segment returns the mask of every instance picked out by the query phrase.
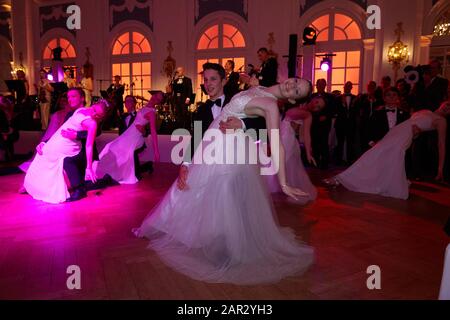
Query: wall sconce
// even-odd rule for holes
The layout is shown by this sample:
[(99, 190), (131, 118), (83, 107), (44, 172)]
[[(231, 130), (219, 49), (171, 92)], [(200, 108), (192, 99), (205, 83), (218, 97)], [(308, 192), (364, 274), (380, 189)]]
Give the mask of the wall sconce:
[(397, 36), (397, 40), (389, 47), (388, 54), (388, 61), (392, 64), (395, 75), (394, 76), (394, 81), (398, 80), (397, 79), (398, 71), (400, 68), (402, 63), (408, 63), (410, 54), (407, 47), (409, 47), (400, 40), (401, 34), (405, 33), (402, 29), (402, 22), (397, 23), (397, 29), (394, 31)]

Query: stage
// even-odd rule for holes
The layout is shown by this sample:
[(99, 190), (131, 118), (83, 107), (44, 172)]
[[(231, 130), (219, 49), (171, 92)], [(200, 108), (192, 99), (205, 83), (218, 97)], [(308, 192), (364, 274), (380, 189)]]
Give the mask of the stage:
[[(280, 222), (284, 226), (292, 227), (298, 236), (316, 249), (316, 262), (304, 276), (287, 278), (274, 285), (254, 286), (239, 286), (224, 284), (208, 284), (192, 280), (167, 268), (154, 253), (147, 248), (147, 240), (135, 238), (130, 229), (138, 227), (151, 208), (159, 201), (176, 177), (179, 169), (170, 163), (155, 164), (154, 174), (144, 174), (144, 179), (135, 185), (116, 186), (100, 191), (92, 191), (87, 198), (77, 202), (52, 205), (33, 200), (30, 196), (16, 193), (25, 175), (19, 174), (0, 177), (0, 299), (241, 299), (437, 299), (441, 281), (445, 250), (450, 238), (441, 230), (450, 213), (450, 191), (448, 187), (425, 183), (413, 184), (410, 200), (406, 201), (353, 193), (342, 189), (330, 190), (320, 187), (318, 201), (303, 208), (289, 202), (281, 195), (276, 195), (274, 199)], [(78, 265), (81, 271), (81, 290), (69, 290), (65, 284), (69, 276), (66, 272), (69, 265)], [(379, 265), (381, 273), (381, 290), (368, 290), (366, 283), (370, 275), (366, 272), (370, 265)], [(317, 183), (326, 176), (318, 171), (312, 171), (313, 182)]]

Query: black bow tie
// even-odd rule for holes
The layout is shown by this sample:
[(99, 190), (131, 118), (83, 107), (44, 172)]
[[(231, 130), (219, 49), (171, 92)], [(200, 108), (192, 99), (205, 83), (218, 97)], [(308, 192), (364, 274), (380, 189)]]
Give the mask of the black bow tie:
[(205, 102), (212, 105), (210, 106), (216, 105), (220, 107), (222, 107), (222, 101), (219, 97), (219, 99), (217, 99), (214, 101), (213, 101), (209, 99)]
[(386, 110), (385, 108), (386, 112), (391, 112), (395, 113), (396, 111), (396, 109), (394, 109), (386, 108)]

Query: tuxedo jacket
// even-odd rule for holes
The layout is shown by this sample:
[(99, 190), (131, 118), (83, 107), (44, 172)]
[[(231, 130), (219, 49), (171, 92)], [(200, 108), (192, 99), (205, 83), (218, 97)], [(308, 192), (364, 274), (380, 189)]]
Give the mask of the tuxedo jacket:
[[(208, 102), (200, 104), (197, 109), (197, 110), (193, 115), (193, 121), (200, 121), (202, 126), (202, 138), (208, 128), (214, 120), (212, 109), (214, 103), (208, 100)], [(265, 117), (257, 117), (255, 118), (244, 118), (242, 119), (247, 129), (253, 129), (257, 131), (266, 128)], [(183, 161), (191, 162), (194, 152), (200, 142), (201, 141), (195, 141), (194, 140), (195, 144), (191, 142), (193, 138), (191, 134), (191, 139), (190, 148), (191, 152), (190, 156), (186, 154)], [(226, 95), (222, 108), (231, 101), (231, 97), (227, 96)]]
[[(390, 130), (389, 125), (388, 119), (387, 112), (384, 106), (376, 110), (373, 114), (370, 120), (370, 124), (369, 141), (373, 141), (376, 142), (382, 139)], [(410, 117), (409, 113), (402, 110), (398, 108), (397, 113), (396, 125), (400, 124), (406, 120)]]
[(434, 79), (429, 86), (425, 88), (425, 95), (423, 101), (427, 103), (427, 109), (434, 111), (439, 108), (441, 103), (446, 100), (448, 84), (448, 80), (444, 78), (438, 76), (434, 78)]
[[(130, 113), (126, 112), (128, 113), (125, 113), (120, 116), (119, 127), (119, 135), (121, 135), (133, 124), (136, 117), (136, 112)], [(127, 122), (128, 119), (128, 124)]]
[(371, 102), (369, 99), (369, 95), (367, 94), (363, 94), (359, 96), (358, 97), (355, 103), (356, 103), (358, 108), (360, 117), (361, 117), (362, 121), (366, 121), (370, 119), (375, 111), (383, 104), (382, 100), (381, 100), (375, 96), (375, 100)]
[[(84, 157), (85, 159), (86, 149), (86, 141), (88, 133), (88, 131), (83, 130), (81, 131), (77, 131), (77, 137), (76, 139), (81, 142), (82, 146), (82, 147), (79, 154), (74, 157)], [(99, 160), (99, 154), (97, 149), (95, 140), (94, 139), (93, 150), (93, 160)], [(101, 129), (103, 124), (99, 123), (98, 122), (96, 136), (97, 136), (101, 135), (102, 131)], [(73, 115), (76, 110), (72, 111), (70, 111), (66, 116), (64, 122), (65, 122)]]
[(336, 108), (336, 115), (335, 128), (337, 132), (348, 131), (346, 132), (356, 129), (356, 125), (359, 114), (358, 106), (357, 102), (357, 98), (354, 94), (350, 94), (350, 100), (347, 106), (347, 96), (344, 94), (337, 99)]
[(232, 97), (239, 92), (239, 73), (232, 71), (234, 72), (231, 72), (224, 87), (224, 94), (228, 97)]
[(259, 84), (262, 86), (269, 87), (274, 85), (277, 83), (278, 67), (278, 63), (276, 59), (272, 57), (262, 64), (261, 69), (259, 76)]
[(172, 87), (175, 99), (184, 103), (187, 97), (188, 98), (192, 100), (193, 92), (191, 79), (185, 76), (181, 78), (174, 79), (172, 83)]

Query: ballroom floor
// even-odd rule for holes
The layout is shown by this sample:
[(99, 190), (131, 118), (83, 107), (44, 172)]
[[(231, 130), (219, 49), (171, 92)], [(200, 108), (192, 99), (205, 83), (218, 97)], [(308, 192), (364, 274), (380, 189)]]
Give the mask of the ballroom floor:
[[(146, 249), (147, 241), (132, 236), (131, 229), (138, 226), (152, 206), (158, 202), (177, 175), (177, 167), (166, 163), (156, 165), (154, 173), (135, 185), (117, 186), (98, 192), (92, 191), (87, 198), (79, 202), (51, 205), (34, 200), (29, 196), (16, 193), (23, 179), (23, 174), (0, 176), (0, 299), (437, 299), (439, 291), (445, 250), (450, 238), (441, 230), (450, 213), (450, 188), (427, 183), (413, 184), (410, 200), (406, 201), (354, 193), (342, 189), (330, 190), (319, 188), (319, 200), (306, 207), (299, 207), (289, 202), (281, 195), (276, 195), (274, 199), (281, 225), (295, 228), (296, 233), (316, 249), (316, 262), (308, 272), (300, 277), (288, 278), (274, 285), (254, 286), (239, 286), (223, 284), (208, 284), (192, 280), (167, 268), (151, 250)], [(69, 290), (66, 285), (67, 269), (71, 264), (81, 267), (81, 290)], [(368, 278), (367, 269), (371, 264), (381, 267), (381, 290), (369, 290), (365, 284)], [(323, 177), (320, 172), (312, 171), (313, 180), (317, 182)]]

